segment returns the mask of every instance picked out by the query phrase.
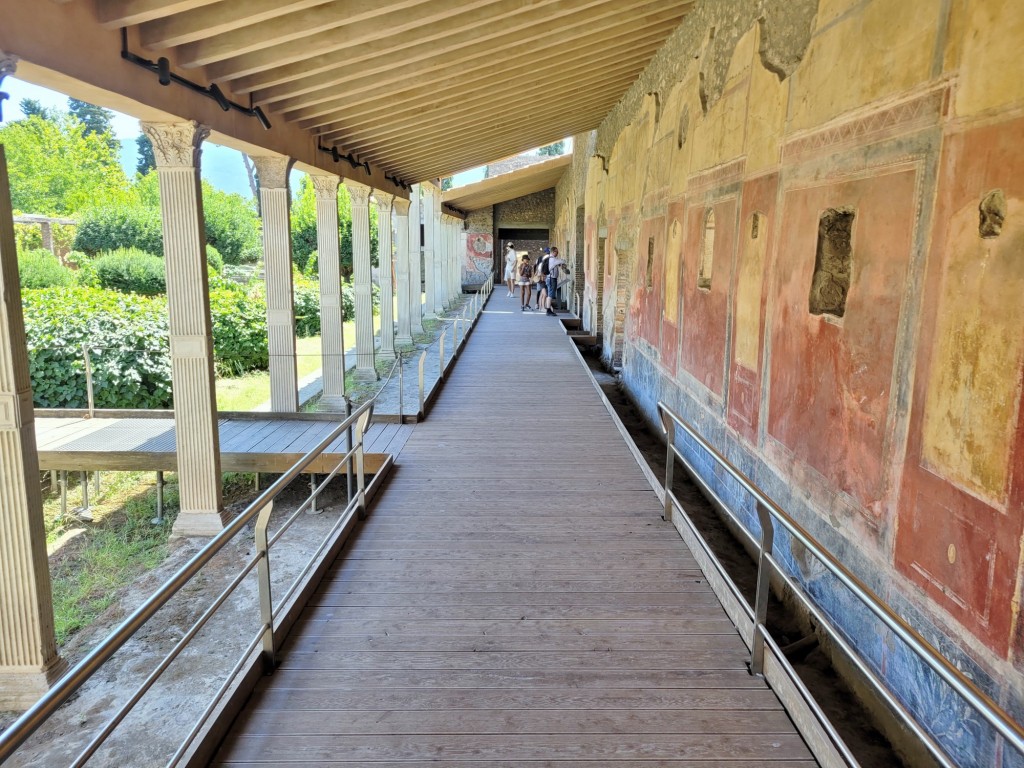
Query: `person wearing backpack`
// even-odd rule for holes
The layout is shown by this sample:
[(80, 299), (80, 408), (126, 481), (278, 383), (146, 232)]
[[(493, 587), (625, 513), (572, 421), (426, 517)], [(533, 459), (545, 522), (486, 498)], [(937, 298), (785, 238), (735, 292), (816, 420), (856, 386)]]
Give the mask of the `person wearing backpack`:
[(544, 262), (546, 281), (546, 315), (551, 316), (557, 316), (553, 310), (552, 305), (553, 300), (557, 292), (559, 280), (570, 273), (567, 267), (567, 263), (559, 257), (558, 247), (551, 247), (551, 256)]
[(517, 271), (518, 278), (517, 283), (520, 287), (522, 308), (521, 312), (531, 308), (530, 301), (532, 294), (532, 284), (533, 268), (528, 255), (524, 253), (521, 258)]

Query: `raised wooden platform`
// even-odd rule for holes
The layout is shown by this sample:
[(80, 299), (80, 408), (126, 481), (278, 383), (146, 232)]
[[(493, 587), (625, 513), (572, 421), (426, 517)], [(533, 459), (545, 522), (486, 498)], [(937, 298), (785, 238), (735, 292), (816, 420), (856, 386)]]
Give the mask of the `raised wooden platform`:
[[(54, 417), (52, 410), (35, 419), (37, 444), (41, 470), (174, 471), (177, 467), (173, 418), (165, 415), (128, 415), (108, 411), (91, 418), (78, 414)], [(283, 473), (326, 437), (341, 422), (336, 418), (318, 414), (259, 414), (236, 414), (219, 420), (222, 471)], [(399, 451), (415, 427), (409, 425), (374, 423), (367, 433), (366, 471), (377, 472), (388, 454)], [(310, 467), (309, 472), (322, 473), (331, 471), (349, 449), (343, 435)]]
[(518, 300), (501, 298), (498, 291), (426, 420), (410, 436), (366, 523), (353, 537), (304, 611), (280, 655), (281, 667), (261, 683), (212, 763), (219, 766), (315, 766), (507, 768), (627, 768), (814, 766), (814, 760), (771, 689), (746, 671), (747, 651), (677, 531), (661, 519), (661, 506), (554, 318), (519, 311)]

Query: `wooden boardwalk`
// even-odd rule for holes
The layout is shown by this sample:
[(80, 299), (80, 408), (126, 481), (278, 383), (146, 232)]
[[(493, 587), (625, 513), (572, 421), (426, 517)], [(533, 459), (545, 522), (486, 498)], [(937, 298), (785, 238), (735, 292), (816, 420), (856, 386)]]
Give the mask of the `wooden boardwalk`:
[(558, 766), (576, 768), (814, 766), (810, 753), (771, 690), (747, 672), (745, 647), (674, 528), (660, 519), (661, 506), (553, 317), (519, 312), (519, 302), (496, 292), (427, 421), (417, 425), (363, 528), (350, 542), (304, 612), (285, 646), (279, 670), (262, 683), (222, 744), (215, 766), (327, 766), (496, 768)]
[[(174, 471), (177, 466), (174, 423), (170, 417), (85, 417), (77, 415), (58, 417), (46, 416), (35, 419), (39, 461), (41, 470)], [(320, 417), (262, 413), (219, 419), (222, 470), (226, 472), (285, 472), (329, 434), (341, 421), (324, 415)], [(377, 472), (387, 453), (397, 453), (412, 432), (412, 425), (372, 424), (366, 437), (367, 471)], [(330, 472), (347, 451), (347, 438), (342, 436), (311, 466), (310, 472)]]

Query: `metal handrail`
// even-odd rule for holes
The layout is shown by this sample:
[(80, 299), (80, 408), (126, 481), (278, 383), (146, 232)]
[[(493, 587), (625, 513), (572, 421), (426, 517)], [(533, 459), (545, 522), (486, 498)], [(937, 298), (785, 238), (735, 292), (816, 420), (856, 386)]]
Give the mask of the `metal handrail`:
[[(278, 537), (268, 541), (266, 531), (274, 499), (339, 437), (355, 423), (357, 438), (328, 477), (300, 509), (304, 509), (331, 479), (354, 458), (357, 468), (358, 491), (351, 498), (325, 542), (355, 513), (364, 518), (366, 505), (365, 490), (364, 437), (373, 412), (374, 400), (369, 400), (354, 411), (215, 536), (110, 634), (94, 648), (11, 726), (0, 735), (0, 764), (9, 757), (108, 660), (132, 638), (140, 628), (176, 594), (246, 526), (256, 518), (256, 553), (242, 568), (243, 573), (234, 579), (130, 698), (127, 706), (118, 711), (78, 757), (74, 765), (83, 765), (132, 708), (152, 686), (189, 639), (203, 626), (255, 565), (258, 570), (262, 626), (250, 646), (253, 650), (263, 641), (265, 662), (272, 665), (274, 646), (274, 613), (271, 601), (269, 575), (269, 547)], [(175, 764), (196, 734), (211, 710), (212, 703), (169, 764)], [(303, 574), (312, 566), (308, 563)], [(295, 519), (294, 514), (285, 527)]]
[[(894, 633), (1018, 752), (1024, 756), (1024, 729), (998, 704), (957, 668), (804, 528), (769, 497), (752, 481), (712, 446), (687, 422), (660, 400), (657, 405), (667, 445), (665, 509), (666, 520), (670, 520), (671, 509), (673, 505), (689, 520), (687, 513), (671, 491), (674, 457), (678, 457), (692, 473), (694, 468), (675, 446), (675, 426), (679, 427), (708, 453), (756, 502), (763, 535), (759, 547), (757, 590), (755, 595), (753, 636), (750, 643), (752, 672), (760, 673), (765, 640), (770, 634), (766, 625), (769, 581), (772, 572), (779, 575), (794, 589), (835, 642), (847, 653), (884, 699), (941, 764), (954, 766), (946, 752), (922, 726), (844, 639), (841, 632), (803, 589), (783, 569), (771, 552), (776, 521), (821, 562), (827, 570), (848, 588), (868, 610)], [(726, 508), (735, 521), (740, 521)]]

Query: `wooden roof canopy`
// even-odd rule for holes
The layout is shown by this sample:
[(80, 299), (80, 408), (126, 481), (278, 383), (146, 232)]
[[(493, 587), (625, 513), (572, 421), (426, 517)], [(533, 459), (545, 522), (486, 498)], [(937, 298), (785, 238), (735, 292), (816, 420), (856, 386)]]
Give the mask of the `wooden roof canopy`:
[(311, 133), (324, 146), (369, 163), (406, 183), (439, 178), (595, 128), (689, 11), (693, 3), (672, 0), (250, 0), (97, 0), (98, 21), (108, 29), (127, 27), (129, 45), (143, 57), (168, 57), (174, 72), (202, 85), (215, 84), (237, 101), (261, 107), (272, 122), (285, 121)]
[(572, 156), (567, 154), (470, 184), (445, 191), (442, 195), (443, 202), (465, 212), (471, 212), (489, 207), (502, 202), (514, 199), (555, 187), (566, 169), (571, 165)]

